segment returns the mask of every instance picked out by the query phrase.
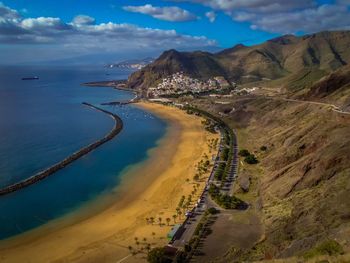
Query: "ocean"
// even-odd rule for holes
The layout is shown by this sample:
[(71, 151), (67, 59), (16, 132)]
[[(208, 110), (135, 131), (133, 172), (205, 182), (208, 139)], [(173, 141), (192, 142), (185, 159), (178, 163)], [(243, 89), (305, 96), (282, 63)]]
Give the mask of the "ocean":
[[(0, 68), (0, 184), (1, 188), (27, 178), (61, 160), (83, 147), (99, 139), (109, 132), (115, 123), (109, 116), (82, 105), (82, 102), (88, 102), (97, 106), (104, 102), (129, 99), (134, 96), (131, 92), (121, 91), (105, 87), (88, 87), (79, 85), (84, 82), (127, 78), (131, 71), (96, 67), (1, 67)], [(158, 141), (163, 137), (166, 131), (166, 123), (152, 114), (131, 105), (124, 106), (102, 106), (108, 110), (114, 112), (122, 118), (125, 128), (112, 140), (44, 180), (13, 193), (0, 197), (0, 240), (18, 235), (89, 206), (94, 200), (112, 193), (119, 183), (125, 169), (142, 162), (147, 158), (147, 151), (156, 146)], [(39, 76), (39, 80), (21, 81), (21, 77)]]

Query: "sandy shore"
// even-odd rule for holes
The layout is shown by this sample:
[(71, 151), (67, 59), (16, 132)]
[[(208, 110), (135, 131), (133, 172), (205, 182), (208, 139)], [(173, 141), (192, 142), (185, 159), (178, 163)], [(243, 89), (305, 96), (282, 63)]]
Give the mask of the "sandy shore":
[[(172, 215), (176, 214), (176, 207), (182, 195), (190, 195), (193, 189), (192, 179), (195, 173), (195, 164), (201, 160), (204, 153), (210, 154), (207, 141), (215, 136), (206, 132), (201, 123), (201, 119), (192, 115), (188, 115), (181, 110), (154, 104), (142, 103), (138, 105), (154, 113), (161, 118), (169, 121), (169, 127), (166, 135), (160, 142), (158, 147), (150, 151), (150, 158), (138, 167), (129, 169), (117, 191), (114, 203), (107, 209), (78, 223), (49, 231), (43, 227), (10, 241), (0, 242), (0, 262), (31, 262), (36, 263), (45, 262), (141, 262), (145, 261), (145, 253), (139, 253), (135, 256), (131, 256), (128, 246), (139, 250), (147, 244), (154, 246), (167, 244), (166, 234), (174, 223)], [(155, 217), (157, 224), (147, 224), (146, 218)], [(162, 225), (158, 225), (158, 217), (162, 217)], [(167, 225), (166, 218), (171, 218), (170, 226)], [(140, 244), (136, 245), (135, 236)], [(200, 186), (204, 188), (204, 183)]]

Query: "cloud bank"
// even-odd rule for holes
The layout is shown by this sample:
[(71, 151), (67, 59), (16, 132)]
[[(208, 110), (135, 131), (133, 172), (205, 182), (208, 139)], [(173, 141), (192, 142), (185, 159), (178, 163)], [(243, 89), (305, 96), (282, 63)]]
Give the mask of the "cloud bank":
[(137, 6), (125, 6), (122, 8), (126, 11), (144, 14), (152, 16), (154, 18), (167, 21), (176, 22), (180, 22), (197, 20), (197, 16), (193, 14), (188, 11), (175, 6), (169, 7), (155, 7), (150, 4), (145, 4), (147, 5)]
[(295, 0), (291, 1), (271, 0), (178, 0), (175, 2), (191, 2), (203, 5), (209, 7), (215, 11), (220, 11), (232, 17), (232, 19), (238, 22), (245, 22), (250, 23), (252, 29), (257, 30), (261, 30), (272, 33), (295, 33), (299, 32), (310, 33), (326, 30), (350, 29), (350, 14), (349, 10), (350, 0), (338, 0), (331, 4), (319, 4), (314, 0)]
[[(11, 8), (0, 3), (0, 44), (12, 48), (19, 45), (26, 46), (26, 47), (35, 45), (48, 47), (47, 50), (54, 50), (55, 54), (61, 52), (59, 55), (69, 53), (71, 56), (102, 52), (116, 52), (120, 53), (133, 52), (141, 49), (143, 52), (152, 51), (159, 51), (170, 48), (176, 48), (183, 49), (196, 47), (201, 48), (216, 46), (216, 42), (208, 39), (202, 36), (193, 36), (180, 34), (173, 30), (165, 30), (150, 28), (145, 28), (130, 24), (121, 24), (110, 22), (97, 24), (94, 18), (84, 15), (78, 15), (70, 22), (65, 22), (59, 18), (51, 17), (23, 18), (18, 11)], [(37, 56), (42, 55), (38, 52)]]

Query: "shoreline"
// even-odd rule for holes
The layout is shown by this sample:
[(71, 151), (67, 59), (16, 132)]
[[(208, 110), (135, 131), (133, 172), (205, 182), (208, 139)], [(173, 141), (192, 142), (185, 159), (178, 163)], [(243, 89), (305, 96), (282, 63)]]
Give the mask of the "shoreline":
[(97, 81), (91, 82), (81, 83), (82, 86), (93, 87), (107, 87), (123, 91), (133, 92), (131, 93), (137, 94), (137, 91), (129, 88), (123, 87), (117, 85), (126, 84), (127, 80), (112, 80), (110, 81)]
[(114, 126), (111, 131), (102, 138), (90, 144), (71, 154), (67, 157), (61, 161), (32, 176), (28, 178), (0, 189), (0, 196), (9, 194), (22, 189), (38, 182), (52, 175), (58, 171), (64, 168), (70, 164), (96, 149), (100, 146), (109, 141), (119, 134), (123, 127), (123, 122), (119, 116), (115, 114), (85, 102), (82, 103), (82, 104), (108, 115), (115, 121)]
[[(94, 262), (114, 262), (130, 254), (126, 246), (134, 243), (133, 237), (144, 237), (156, 244), (167, 244), (165, 237), (171, 226), (159, 226), (146, 224), (145, 220), (146, 216), (169, 216), (175, 208), (182, 194), (189, 193), (192, 189), (192, 185), (186, 184), (185, 179), (194, 175), (195, 164), (207, 149), (207, 140), (208, 136), (201, 123), (201, 119), (196, 116), (190, 116), (178, 109), (147, 103), (137, 103), (135, 107), (142, 107), (169, 123), (166, 134), (160, 141), (158, 145), (149, 152), (149, 158), (141, 164), (130, 167), (123, 177), (122, 181), (115, 194), (109, 196), (114, 202), (110, 207), (99, 213), (79, 222), (48, 233), (42, 228), (22, 237), (15, 238), (8, 242), (0, 242), (0, 262)], [(125, 262), (134, 262), (135, 258), (131, 257)], [(53, 247), (58, 247), (53, 251), (49, 249)], [(156, 233), (153, 237), (152, 232)]]
[(112, 88), (116, 90), (124, 91), (133, 93), (135, 97), (129, 100), (121, 101), (113, 101), (100, 104), (103, 105), (125, 105), (129, 104), (136, 103), (139, 101), (139, 94), (136, 90), (124, 87), (120, 87), (121, 83), (123, 86), (128, 81), (126, 80), (113, 80), (111, 81), (99, 81), (82, 83), (81, 85), (83, 86), (92, 87), (105, 87)]

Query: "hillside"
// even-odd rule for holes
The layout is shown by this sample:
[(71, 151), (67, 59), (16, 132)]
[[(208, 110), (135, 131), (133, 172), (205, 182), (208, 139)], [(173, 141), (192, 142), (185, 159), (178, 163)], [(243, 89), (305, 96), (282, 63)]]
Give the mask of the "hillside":
[(200, 78), (207, 78), (218, 75), (225, 76), (225, 71), (217, 62), (214, 55), (206, 52), (179, 52), (175, 50), (170, 50), (165, 52), (154, 62), (150, 64), (143, 69), (132, 74), (128, 81), (129, 88), (140, 89), (146, 89), (154, 85), (162, 79), (175, 73), (182, 72), (193, 77)]
[[(332, 111), (329, 107), (299, 102), (287, 101), (277, 98), (272, 99), (259, 97), (246, 97), (228, 98), (226, 104), (215, 103), (215, 99), (205, 98), (193, 100), (183, 98), (182, 103), (187, 101), (218, 115), (225, 113), (224, 119), (236, 129), (240, 149), (247, 149), (258, 157), (260, 163), (256, 165), (248, 165), (240, 160), (238, 177), (235, 184), (235, 195), (251, 205), (249, 211), (235, 211), (230, 218), (224, 213), (214, 222), (211, 228), (212, 233), (203, 241), (203, 248), (193, 262), (205, 262), (209, 259), (213, 262), (248, 262), (272, 259), (281, 259), (281, 262), (306, 262), (306, 259), (314, 259), (326, 253), (328, 262), (348, 262), (349, 254), (341, 261), (339, 253), (332, 250), (333, 243), (346, 253), (350, 253), (350, 220), (349, 209), (350, 205), (348, 197), (350, 193), (349, 175), (350, 169), (350, 141), (348, 135), (350, 131), (350, 116)], [(241, 184), (244, 180), (249, 182), (249, 187), (242, 191)], [(263, 151), (262, 146), (266, 147)]]
[(180, 52), (173, 50), (166, 51), (156, 60), (141, 70), (131, 75), (128, 82), (130, 88), (139, 89), (146, 89), (156, 84), (163, 78), (177, 72), (181, 71), (193, 77), (206, 79), (214, 76), (221, 75), (231, 81), (242, 83), (264, 80), (272, 80), (290, 76), (291, 82), (299, 81), (296, 86), (300, 87), (300, 80), (312, 73), (312, 81), (318, 80), (321, 77), (349, 63), (350, 61), (350, 31), (337, 31), (333, 32), (325, 32), (299, 37), (288, 35), (269, 40), (259, 45), (249, 47), (239, 44), (232, 48), (213, 54), (205, 52)]
[(303, 95), (299, 97), (307, 100), (308, 99), (318, 100), (331, 102), (345, 109), (350, 109), (350, 64), (342, 67), (334, 72), (322, 78), (318, 81), (313, 84), (310, 88), (305, 90)]

